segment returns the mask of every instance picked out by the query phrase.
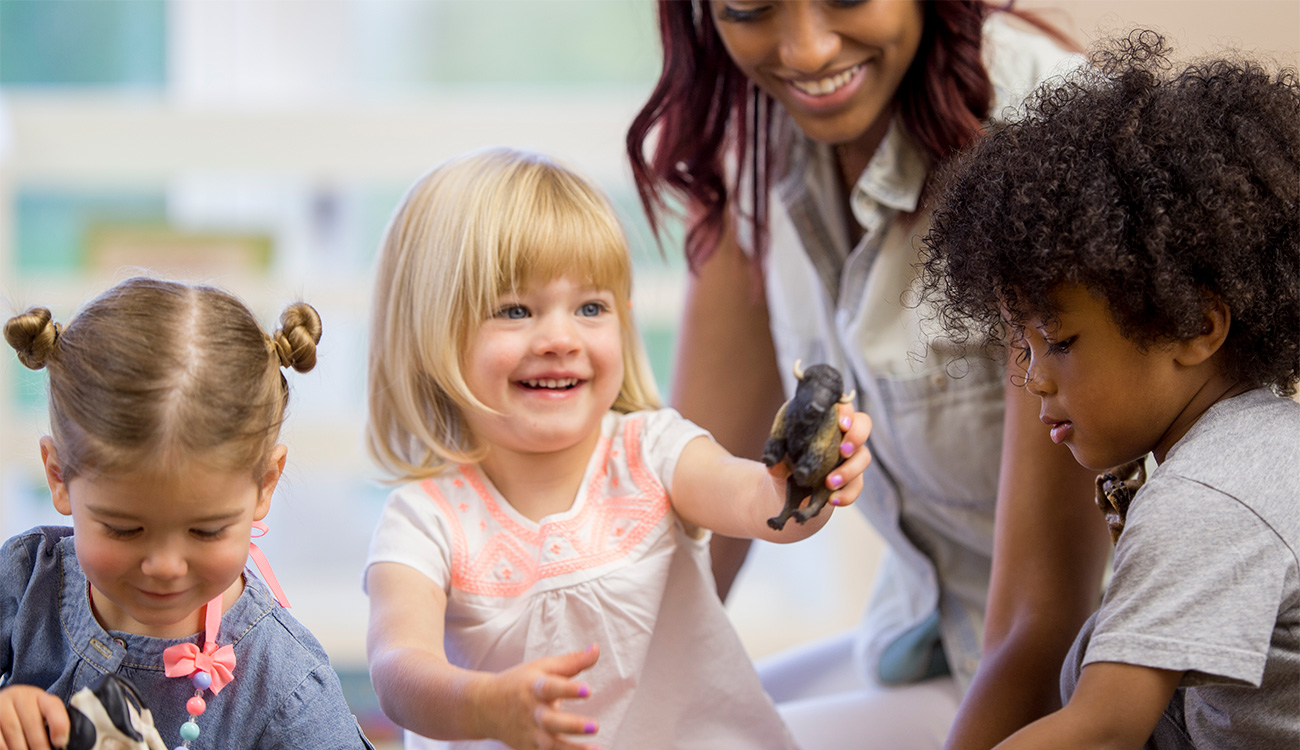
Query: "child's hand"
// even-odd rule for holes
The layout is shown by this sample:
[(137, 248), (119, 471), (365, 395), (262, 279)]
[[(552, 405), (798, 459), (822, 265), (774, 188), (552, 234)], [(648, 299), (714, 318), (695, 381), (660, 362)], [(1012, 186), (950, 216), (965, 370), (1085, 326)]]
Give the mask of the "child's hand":
[(594, 750), (594, 746), (569, 742), (562, 735), (589, 735), (598, 732), (598, 722), (593, 718), (560, 711), (560, 701), (591, 697), (589, 688), (581, 682), (570, 679), (595, 664), (599, 656), (599, 648), (594, 644), (586, 650), (535, 660), (495, 675), (482, 704), (487, 709), (486, 724), (489, 728), (486, 733), (499, 739), (517, 750)]
[(865, 444), (872, 427), (872, 420), (865, 412), (854, 412), (851, 404), (839, 404), (839, 426), (844, 433), (844, 438), (840, 446), (841, 455), (845, 457), (844, 463), (834, 469), (826, 478), (826, 486), (834, 491), (829, 501), (832, 506), (843, 507), (852, 504), (860, 494), (863, 484), (861, 476), (871, 462), (871, 455)]
[(0, 750), (49, 750), (53, 747), (63, 747), (69, 740), (70, 724), (66, 707), (60, 699), (36, 687), (27, 685), (13, 685), (0, 690)]

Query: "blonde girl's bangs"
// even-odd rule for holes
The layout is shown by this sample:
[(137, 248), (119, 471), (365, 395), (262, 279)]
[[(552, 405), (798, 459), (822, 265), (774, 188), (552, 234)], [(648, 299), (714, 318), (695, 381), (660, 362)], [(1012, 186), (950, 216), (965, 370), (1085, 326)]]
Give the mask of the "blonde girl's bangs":
[(631, 262), (624, 234), (613, 209), (603, 197), (578, 177), (550, 163), (535, 162), (521, 165), (514, 189), (502, 196), (505, 204), (500, 226), (496, 293), (565, 276), (580, 280), (592, 286), (613, 290), (620, 304), (625, 304), (631, 293)]

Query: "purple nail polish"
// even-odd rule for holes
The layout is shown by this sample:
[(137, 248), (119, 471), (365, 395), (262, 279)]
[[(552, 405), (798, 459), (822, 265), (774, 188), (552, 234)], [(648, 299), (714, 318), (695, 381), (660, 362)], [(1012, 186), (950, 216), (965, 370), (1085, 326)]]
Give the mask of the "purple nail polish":
[(835, 506), (839, 506), (840, 504), (840, 499), (837, 497), (833, 497), (830, 499), (830, 503)]
[(589, 687), (585, 685), (581, 685), (578, 692), (579, 697), (584, 698), (589, 697), (590, 693)]
[(843, 431), (846, 431), (850, 429), (852, 425), (852, 419), (849, 417), (845, 417), (840, 420), (840, 425)]
[(842, 455), (848, 456), (852, 454), (855, 448), (855, 446), (850, 442), (846, 441), (841, 444), (840, 448)]
[(585, 725), (584, 730), (586, 734), (594, 734), (597, 730), (595, 722), (589, 722)]
[(829, 483), (832, 488), (837, 489), (843, 484), (844, 480), (840, 475), (837, 474), (830, 477)]

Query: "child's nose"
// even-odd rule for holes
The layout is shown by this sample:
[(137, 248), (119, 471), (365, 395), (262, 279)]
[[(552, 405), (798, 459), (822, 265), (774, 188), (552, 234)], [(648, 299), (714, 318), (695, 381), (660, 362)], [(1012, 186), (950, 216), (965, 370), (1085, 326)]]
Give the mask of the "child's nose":
[(143, 573), (147, 576), (158, 579), (168, 579), (182, 577), (187, 572), (187, 564), (185, 558), (179, 551), (168, 548), (155, 548), (144, 559), (141, 566)]
[(1025, 387), (1031, 394), (1041, 397), (1053, 391), (1050, 381), (1036, 364), (1032, 364), (1025, 370)]
[(566, 354), (576, 351), (579, 347), (579, 341), (573, 320), (567, 315), (553, 315), (544, 318), (538, 332), (534, 347), (539, 354)]
[(781, 63), (793, 72), (805, 74), (814, 74), (823, 70), (833, 62), (840, 49), (840, 36), (830, 25), (823, 11), (813, 3), (791, 3), (787, 8), (789, 15), (779, 43), (779, 52)]

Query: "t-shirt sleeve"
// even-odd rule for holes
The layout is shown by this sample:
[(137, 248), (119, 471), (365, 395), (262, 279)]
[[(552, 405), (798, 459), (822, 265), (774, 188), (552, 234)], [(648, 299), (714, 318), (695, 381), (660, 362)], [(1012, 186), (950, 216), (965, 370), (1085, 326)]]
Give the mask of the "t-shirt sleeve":
[(665, 488), (670, 490), (674, 470), (681, 453), (688, 443), (698, 437), (712, 438), (707, 431), (683, 417), (674, 409), (664, 408), (644, 413), (644, 425), (642, 429), (642, 454), (646, 464)]
[(451, 529), (437, 502), (423, 483), (411, 483), (397, 489), (388, 498), (372, 536), (365, 568), (377, 562), (394, 562), (409, 566), (423, 574), (445, 591), (449, 585), (451, 574)]
[(1174, 476), (1147, 483), (1136, 497), (1116, 551), (1115, 575), (1107, 590), (1083, 664), (1108, 661), (1186, 672), (1183, 687), (1211, 683), (1260, 685), (1284, 587), (1289, 551), (1275, 532), (1249, 508), (1232, 497), (1200, 483)]

